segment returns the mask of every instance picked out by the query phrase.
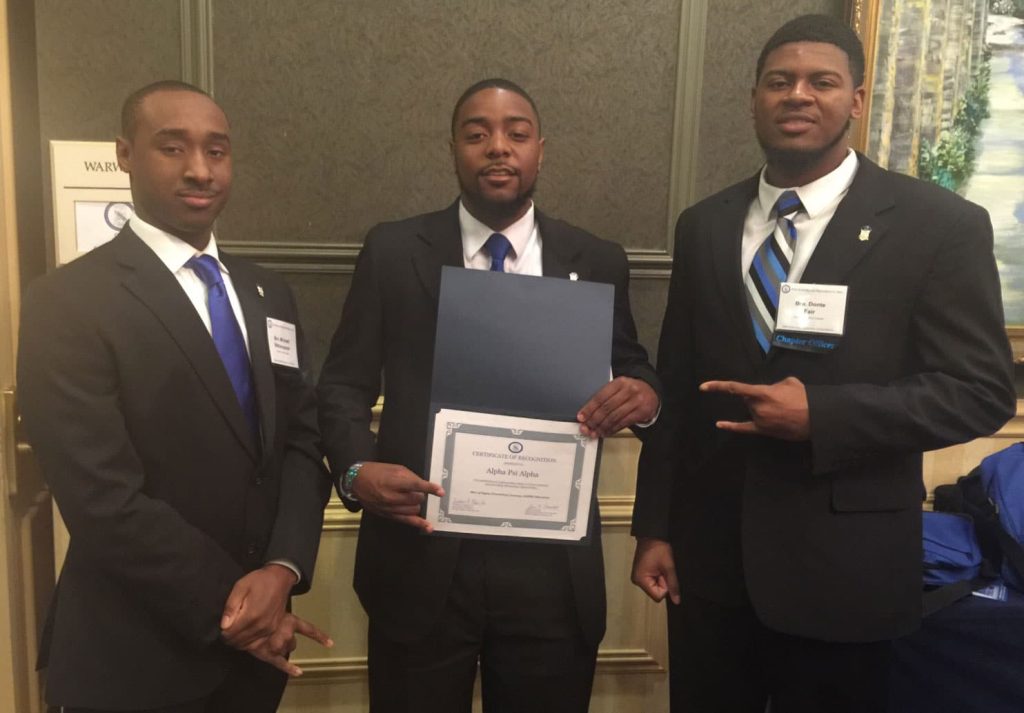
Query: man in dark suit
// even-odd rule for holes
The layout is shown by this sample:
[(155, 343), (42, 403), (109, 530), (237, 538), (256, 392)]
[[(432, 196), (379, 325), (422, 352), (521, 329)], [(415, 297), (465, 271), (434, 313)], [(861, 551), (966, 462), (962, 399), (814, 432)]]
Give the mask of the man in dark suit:
[[(848, 121), (861, 115), (865, 96), (863, 47), (851, 29), (827, 16), (804, 16), (782, 26), (767, 43), (758, 62), (751, 104), (755, 127), (768, 161), (762, 172), (685, 210), (677, 223), (674, 266), (657, 362), (665, 390), (665, 408), (642, 450), (633, 530), (638, 540), (632, 580), (657, 601), (668, 595), (672, 711), (763, 712), (770, 696), (773, 713), (885, 711), (889, 641), (915, 629), (920, 619), (922, 452), (992, 433), (1013, 414), (1015, 402), (990, 225), (984, 210), (939, 187), (883, 170), (847, 146)], [(803, 332), (797, 315), (802, 313), (814, 327)]]
[[(430, 525), (418, 515), (425, 497), (440, 494), (440, 488), (423, 479), (439, 286), (443, 265), (604, 282), (615, 285), (612, 380), (581, 408), (578, 418), (582, 432), (600, 437), (655, 417), (658, 405), (654, 374), (637, 339), (629, 305), (627, 262), (622, 248), (534, 210), (531, 198), (543, 155), (540, 120), (532, 99), (517, 85), (497, 78), (472, 85), (457, 102), (452, 121), (452, 151), (462, 196), (445, 210), (375, 227), (368, 234), (319, 385), (321, 423), (325, 451), (333, 470), (342, 475), (342, 496), (351, 508), (363, 507), (354, 584), (370, 620), (369, 649), (371, 711), (468, 712), (479, 658), (486, 711), (580, 711), (587, 710), (597, 649), (605, 627), (605, 604), (599, 523), (595, 513), (591, 540), (583, 546), (429, 537)], [(380, 394), (383, 371), (384, 407), (376, 440), (370, 429), (371, 409)]]
[(191, 85), (167, 80), (139, 89), (125, 103), (117, 152), (120, 167), (130, 175), (135, 214), (115, 239), (31, 285), (23, 304), (19, 358), (19, 399), (28, 436), (72, 536), (43, 638), (41, 664), (48, 667), (48, 701), (66, 711), (137, 710), (183, 713), (275, 711), (288, 676), (302, 673), (286, 660), (297, 632), (329, 645), (326, 635), (286, 611), (288, 595), (308, 590), (330, 483), (319, 454), (313, 389), (304, 370), (306, 356), (292, 293), (279, 276), (219, 252), (210, 228), (228, 198), (231, 181), (231, 143), (227, 118), (210, 97)]

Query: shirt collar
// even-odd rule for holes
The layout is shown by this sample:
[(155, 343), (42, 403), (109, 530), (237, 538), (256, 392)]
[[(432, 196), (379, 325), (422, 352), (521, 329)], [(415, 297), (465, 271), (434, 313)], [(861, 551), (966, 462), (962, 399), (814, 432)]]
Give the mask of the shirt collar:
[(831, 207), (839, 197), (847, 191), (852, 183), (858, 168), (858, 160), (854, 150), (848, 150), (847, 155), (838, 167), (824, 176), (803, 186), (789, 188), (773, 186), (766, 181), (765, 174), (767, 166), (763, 168), (760, 175), (758, 197), (758, 209), (765, 222), (773, 221), (772, 210), (780, 195), (787, 190), (794, 190), (800, 199), (806, 213), (812, 219)]
[[(468, 263), (483, 247), (486, 241), (495, 231), (471, 215), (460, 199), (459, 206), (459, 220), (465, 261)], [(514, 223), (500, 232), (508, 239), (517, 258), (523, 255), (529, 240), (534, 232), (535, 224), (535, 214), (534, 205), (532, 201), (526, 213)]]
[(223, 272), (229, 272), (220, 260), (215, 238), (212, 233), (209, 242), (203, 251), (198, 251), (191, 245), (180, 238), (154, 226), (141, 219), (136, 214), (130, 218), (129, 225), (133, 232), (150, 248), (172, 273), (177, 273), (192, 257), (202, 254), (206, 254), (215, 258)]

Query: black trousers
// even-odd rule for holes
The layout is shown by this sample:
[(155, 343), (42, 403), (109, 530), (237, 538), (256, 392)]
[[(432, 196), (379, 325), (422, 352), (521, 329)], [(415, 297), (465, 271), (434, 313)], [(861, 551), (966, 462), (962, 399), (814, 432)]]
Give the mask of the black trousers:
[[(287, 675), (277, 669), (241, 651), (233, 655), (234, 661), (225, 680), (210, 694), (194, 701), (148, 709), (96, 709), (69, 707), (55, 709), (67, 713), (274, 713), (277, 709), (287, 683)], [(112, 687), (117, 682), (111, 681)]]
[(371, 618), (368, 649), (371, 713), (470, 713), (478, 664), (480, 669), (483, 708), (486, 713), (584, 713), (588, 710), (597, 648), (584, 640), (579, 626), (564, 546), (546, 544), (467, 540), (460, 546), (460, 557), (443, 612), (428, 636), (410, 645), (391, 641), (380, 634)]
[(668, 604), (670, 663), (670, 696), (672, 713), (765, 713), (769, 700), (771, 713), (886, 713), (892, 642), (849, 643), (819, 641), (784, 634), (767, 629), (757, 618), (751, 606), (730, 607), (684, 593), (680, 606)]

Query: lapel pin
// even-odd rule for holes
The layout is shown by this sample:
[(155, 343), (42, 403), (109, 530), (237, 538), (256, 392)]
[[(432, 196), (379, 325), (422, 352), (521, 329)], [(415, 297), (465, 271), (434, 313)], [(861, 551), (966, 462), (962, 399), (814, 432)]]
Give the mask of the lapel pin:
[(570, 272), (569, 275), (569, 279), (572, 281), (577, 281), (578, 279), (578, 274), (575, 272)]
[(257, 292), (260, 298), (264, 297), (264, 290), (262, 286), (258, 284), (257, 283), (256, 288)]
[(859, 241), (865, 242), (869, 240), (871, 231), (872, 230), (870, 226), (862, 226), (859, 233), (858, 237)]

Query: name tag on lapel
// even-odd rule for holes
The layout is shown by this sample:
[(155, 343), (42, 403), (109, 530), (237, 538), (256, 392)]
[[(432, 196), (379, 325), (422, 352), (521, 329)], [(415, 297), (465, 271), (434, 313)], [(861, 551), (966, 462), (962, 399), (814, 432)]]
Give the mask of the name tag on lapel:
[(295, 324), (267, 317), (267, 339), (269, 347), (271, 362), (276, 365), (286, 366), (294, 368), (299, 368), (296, 328)]

